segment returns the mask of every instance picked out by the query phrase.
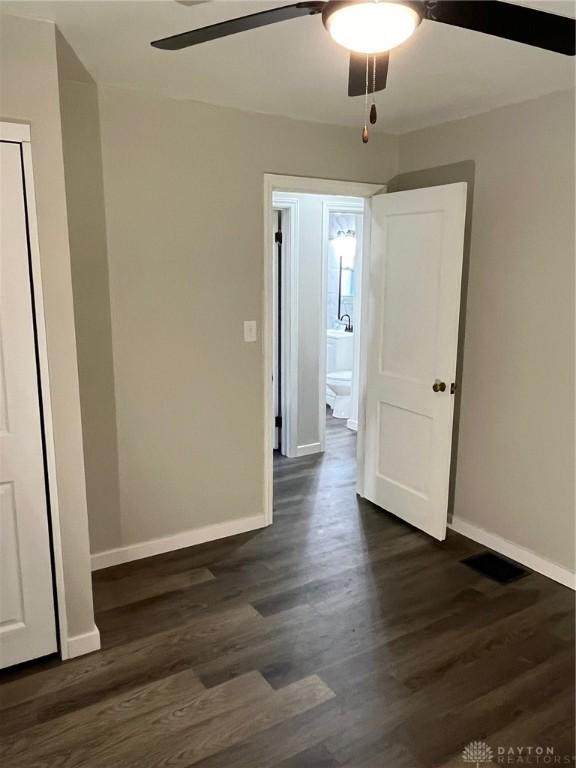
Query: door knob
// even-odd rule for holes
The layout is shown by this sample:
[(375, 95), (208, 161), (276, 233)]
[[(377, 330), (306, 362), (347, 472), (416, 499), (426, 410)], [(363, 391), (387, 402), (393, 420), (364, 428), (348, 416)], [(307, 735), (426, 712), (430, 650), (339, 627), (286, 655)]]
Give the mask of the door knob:
[(438, 379), (436, 379), (432, 387), (434, 392), (444, 392), (446, 389), (446, 383)]

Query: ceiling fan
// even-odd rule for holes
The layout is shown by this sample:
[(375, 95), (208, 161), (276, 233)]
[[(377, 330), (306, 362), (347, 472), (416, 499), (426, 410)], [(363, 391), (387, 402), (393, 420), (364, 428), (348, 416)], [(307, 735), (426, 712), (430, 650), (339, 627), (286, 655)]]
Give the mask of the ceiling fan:
[[(364, 95), (367, 103), (368, 95), (385, 89), (388, 71), (389, 51), (406, 41), (416, 30), (422, 21), (438, 22), (499, 37), (571, 56), (576, 54), (576, 23), (574, 19), (498, 0), (306, 0), (294, 4), (278, 7), (243, 16), (153, 41), (150, 45), (163, 50), (177, 50), (260, 27), (304, 16), (321, 15), (324, 27), (336, 42), (350, 51), (348, 96)], [(376, 109), (373, 102), (370, 112), (370, 123), (376, 122)], [(368, 141), (366, 120), (362, 140)]]

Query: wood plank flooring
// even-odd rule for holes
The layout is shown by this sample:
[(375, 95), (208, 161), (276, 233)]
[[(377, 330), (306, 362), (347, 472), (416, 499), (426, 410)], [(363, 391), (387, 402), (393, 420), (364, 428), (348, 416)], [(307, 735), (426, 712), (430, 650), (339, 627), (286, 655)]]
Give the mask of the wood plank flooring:
[(498, 758), (497, 748), (542, 747), (554, 750), (555, 763), (508, 761), (506, 765), (568, 764), (574, 753), (574, 601), (572, 592), (535, 573), (508, 586), (497, 585), (459, 562), (481, 548), (453, 533), (441, 544), (355, 497), (355, 436), (339, 421), (329, 418), (326, 455), (275, 461), (275, 523), (271, 528), (97, 572), (94, 576), (95, 601), (103, 651), (64, 663), (50, 658), (3, 673), (0, 683), (0, 764), (5, 768), (188, 768), (337, 768), (466, 768), (460, 753), (469, 741), (486, 740)]

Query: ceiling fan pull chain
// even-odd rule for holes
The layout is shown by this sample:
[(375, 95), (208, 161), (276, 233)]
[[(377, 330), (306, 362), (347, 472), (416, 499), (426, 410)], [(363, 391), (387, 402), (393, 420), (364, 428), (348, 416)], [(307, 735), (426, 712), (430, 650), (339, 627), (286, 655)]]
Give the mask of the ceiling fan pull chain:
[(369, 137), (368, 129), (367, 125), (368, 119), (368, 103), (369, 81), (369, 57), (367, 54), (366, 59), (365, 84), (365, 93), (364, 116), (364, 124), (362, 132), (362, 141), (364, 144), (368, 143)]
[(376, 82), (376, 69), (377, 61), (375, 55), (373, 58), (372, 85), (372, 102), (370, 110), (370, 124), (374, 125), (377, 121), (377, 111), (375, 102)]

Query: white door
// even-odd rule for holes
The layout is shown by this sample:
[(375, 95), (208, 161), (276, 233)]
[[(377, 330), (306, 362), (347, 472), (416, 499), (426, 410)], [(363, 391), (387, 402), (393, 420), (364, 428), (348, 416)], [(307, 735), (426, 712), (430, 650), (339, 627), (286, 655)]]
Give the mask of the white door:
[(29, 262), (26, 213), (20, 143), (0, 142), (0, 461), (0, 667), (5, 667), (57, 651), (57, 647), (43, 450)]
[(362, 495), (379, 506), (438, 539), (445, 539), (446, 531), (454, 401), (451, 391), (456, 371), (466, 195), (466, 183), (461, 183), (424, 189), (379, 195), (372, 198), (368, 325), (366, 353), (364, 473)]

